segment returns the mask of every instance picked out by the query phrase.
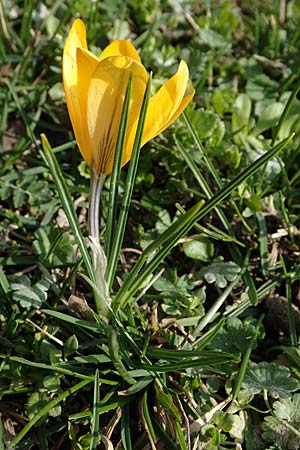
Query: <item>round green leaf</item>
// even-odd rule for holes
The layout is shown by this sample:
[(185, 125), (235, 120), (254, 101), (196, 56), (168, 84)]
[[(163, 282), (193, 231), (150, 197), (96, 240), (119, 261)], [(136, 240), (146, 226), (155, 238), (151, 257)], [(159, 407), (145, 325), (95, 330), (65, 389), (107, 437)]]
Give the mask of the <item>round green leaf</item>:
[(184, 242), (183, 247), (184, 252), (187, 257), (197, 260), (201, 261), (208, 262), (213, 258), (214, 252), (214, 246), (212, 242), (208, 238), (204, 237), (198, 237), (200, 238), (190, 240), (186, 242)]

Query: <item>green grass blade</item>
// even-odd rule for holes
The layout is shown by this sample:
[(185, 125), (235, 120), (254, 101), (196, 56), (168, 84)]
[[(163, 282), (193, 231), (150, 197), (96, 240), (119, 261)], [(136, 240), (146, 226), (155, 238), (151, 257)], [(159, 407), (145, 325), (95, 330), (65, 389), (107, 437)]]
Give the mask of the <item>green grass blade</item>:
[(281, 127), (285, 120), (292, 106), (293, 102), (295, 99), (300, 89), (300, 76), (298, 80), (298, 81), (289, 98), (282, 113), (279, 121), (274, 132), (271, 144), (273, 146), (275, 142), (280, 131)]
[(124, 450), (132, 450), (131, 434), (130, 427), (130, 408), (128, 403), (126, 403), (122, 406), (121, 427), (121, 437)]
[(176, 432), (180, 447), (181, 450), (188, 450), (188, 448), (183, 431), (180, 422), (176, 420), (175, 422), (175, 426)]
[(215, 352), (215, 355), (210, 357), (203, 357), (191, 359), (184, 360), (180, 360), (180, 359), (173, 363), (167, 364), (157, 364), (150, 366), (147, 364), (141, 364), (141, 368), (154, 372), (160, 373), (171, 372), (177, 372), (181, 370), (193, 368), (204, 368), (211, 365), (220, 364), (224, 364), (235, 360), (235, 356), (219, 352)]
[(9, 293), (10, 289), (10, 285), (8, 280), (4, 272), (2, 267), (0, 265), (0, 284), (2, 288), (5, 295), (7, 295)]
[(154, 422), (155, 427), (157, 430), (158, 434), (163, 442), (165, 447), (164, 446), (165, 450), (178, 450), (178, 448), (173, 442), (167, 434), (161, 425), (158, 421), (154, 419), (153, 424)]
[[(239, 241), (232, 235), (227, 234), (221, 230), (217, 227), (209, 223), (208, 222), (207, 227), (202, 226), (204, 225), (195, 224), (194, 227), (196, 231), (207, 236), (208, 237), (215, 240), (224, 242), (233, 243), (241, 247), (245, 247), (247, 246), (243, 243)], [(180, 204), (176, 203), (175, 205), (176, 207), (182, 214), (186, 212), (185, 210)]]
[[(153, 377), (151, 376), (145, 376), (145, 377), (139, 380), (136, 384), (132, 385), (127, 389), (122, 391), (122, 395), (125, 396), (134, 395), (143, 390), (151, 383), (153, 382)], [(137, 372), (139, 372), (139, 369), (130, 371), (128, 372), (133, 376), (137, 376)], [(145, 373), (149, 373), (147, 372), (142, 372)]]
[(250, 358), (251, 352), (260, 329), (264, 315), (262, 315), (257, 322), (255, 330), (256, 332), (252, 338), (246, 351), (244, 355), (236, 378), (234, 387), (233, 392), (233, 400), (236, 400), (240, 391)]
[(92, 354), (90, 355), (84, 356), (80, 356), (74, 357), (74, 361), (79, 363), (82, 364), (94, 364), (96, 365), (106, 363), (111, 361), (109, 357), (103, 354)]
[(293, 308), (292, 297), (291, 277), (287, 270), (284, 259), (280, 254), (280, 259), (284, 274), (285, 278), (285, 288), (287, 301), (288, 311), (287, 309), (290, 337), (291, 346), (293, 347), (297, 347), (298, 345), (298, 340), (297, 336), (295, 319), (294, 314)]
[[(71, 196), (69, 192), (68, 187), (61, 171), (54, 153), (45, 135), (42, 135), (41, 137), (46, 161), (54, 179), (62, 204), (63, 208), (68, 220), (76, 241), (80, 250), (84, 264), (90, 279), (95, 282), (94, 274), (90, 257), (87, 246), (82, 234), (78, 221)], [(97, 295), (95, 295), (95, 300), (97, 312), (101, 312), (101, 306)]]
[[(106, 176), (103, 174), (98, 174), (92, 167), (90, 177), (89, 207), (88, 212), (88, 229), (89, 235), (95, 242), (100, 243), (100, 202), (101, 194), (104, 183)], [(95, 273), (95, 277), (97, 276)]]
[(116, 330), (111, 330), (111, 333), (109, 337), (109, 350), (112, 362), (114, 365), (119, 374), (128, 384), (133, 385), (136, 383), (136, 380), (130, 375), (125, 366), (123, 363), (120, 353), (120, 349), (117, 335), (115, 331)]
[[(104, 414), (110, 411), (114, 410), (120, 406), (119, 402), (113, 402), (100, 407), (99, 408), (99, 415)], [(92, 414), (90, 410), (86, 411), (83, 411), (79, 413), (71, 414), (69, 417), (70, 420), (77, 420), (79, 419), (89, 417), (87, 418), (92, 418)]]
[[(213, 193), (205, 178), (189, 154), (185, 150), (178, 140), (177, 142), (177, 147), (187, 163), (199, 184), (200, 187), (208, 199), (213, 199)], [(205, 161), (209, 167), (210, 171), (213, 175), (218, 187), (222, 189), (223, 185), (210, 161), (206, 156), (206, 152), (197, 136), (197, 134), (193, 128), (193, 127), (186, 115), (185, 114), (185, 119), (188, 126), (198, 148), (205, 157)], [(243, 278), (249, 290), (249, 295), (252, 304), (256, 304), (258, 301), (254, 282), (247, 269), (244, 273)], [(216, 212), (224, 228), (229, 235), (235, 237), (230, 223), (222, 209), (217, 206), (216, 208)], [(234, 260), (241, 266), (242, 264), (242, 256), (238, 248), (234, 245), (230, 245), (228, 248)]]
[(145, 430), (149, 440), (154, 444), (154, 448), (157, 440), (150, 414), (148, 407), (148, 401), (147, 403), (148, 395), (148, 391), (146, 390), (143, 395), (142, 400), (141, 407), (142, 421), (145, 428)]
[(110, 290), (114, 279), (117, 265), (124, 236), (128, 213), (132, 195), (135, 181), (140, 151), (141, 142), (146, 116), (151, 90), (152, 74), (150, 74), (146, 88), (142, 104), (135, 137), (132, 154), (128, 170), (122, 205), (112, 246), (112, 252), (109, 259), (106, 275), (107, 283)]
[(222, 181), (211, 160), (210, 159), (207, 155), (205, 147), (202, 145), (201, 141), (198, 136), (197, 132), (194, 128), (186, 113), (187, 112), (183, 112), (183, 117), (186, 124), (193, 138), (195, 143), (202, 155), (204, 159), (205, 163), (215, 182), (218, 188), (220, 189), (224, 186), (223, 185)]
[(73, 326), (77, 327), (81, 327), (85, 329), (89, 330), (96, 334), (101, 333), (106, 333), (106, 331), (102, 323), (98, 322), (92, 322), (81, 319), (62, 313), (53, 310), (43, 309), (43, 313), (44, 313), (53, 317), (59, 320), (65, 321)]
[(122, 161), (122, 157), (124, 149), (126, 133), (128, 121), (128, 117), (130, 102), (132, 78), (129, 78), (124, 100), (120, 122), (114, 159), (113, 167), (110, 179), (108, 210), (104, 243), (104, 250), (108, 259), (108, 265), (110, 259), (111, 249), (115, 228), (116, 215), (118, 204), (118, 191)]
[(225, 317), (219, 320), (219, 322), (215, 325), (210, 327), (208, 331), (205, 333), (198, 339), (193, 342), (192, 347), (197, 349), (197, 351), (203, 350), (217, 335), (219, 331), (223, 326), (225, 321)]
[(47, 415), (49, 411), (64, 400), (69, 396), (82, 389), (92, 381), (89, 380), (84, 380), (70, 387), (54, 399), (50, 401), (46, 406), (42, 408), (36, 416), (26, 424), (19, 434), (13, 439), (7, 450), (13, 450), (18, 443), (23, 439), (33, 426), (35, 426), (38, 421), (42, 418)]
[(96, 450), (98, 445), (100, 441), (99, 426), (99, 416), (100, 416), (99, 412), (100, 392), (99, 371), (100, 370), (96, 369), (94, 381), (94, 388), (93, 405), (92, 424), (91, 437), (90, 450)]
[[(214, 208), (242, 183), (256, 172), (259, 168), (263, 166), (286, 146), (290, 142), (294, 135), (293, 133), (291, 136), (260, 157), (206, 203), (202, 207), (202, 203), (195, 205), (185, 214), (178, 218), (176, 222), (168, 230), (164, 232), (158, 240), (148, 246), (139, 259), (120, 289), (118, 293), (113, 301), (112, 306), (115, 312), (120, 307), (124, 307), (136, 293), (142, 284), (153, 272), (158, 266), (164, 258), (176, 244), (194, 225), (197, 222), (210, 212)], [(161, 250), (146, 266), (142, 273), (141, 270), (147, 259), (148, 255), (153, 255), (153, 252), (157, 250), (157, 243), (163, 245)]]
[(31, 34), (30, 31), (32, 23), (32, 16), (34, 9), (34, 4), (33, 0), (25, 0), (24, 3), (24, 14), (22, 20), (21, 28), (20, 33), (20, 38), (26, 47), (28, 43), (31, 38)]
[(45, 424), (45, 423), (41, 424), (37, 429), (37, 433), (38, 445), (40, 450), (49, 450), (48, 441), (46, 434), (47, 428)]
[(35, 136), (33, 132), (32, 123), (31, 125), (29, 121), (27, 115), (22, 107), (17, 93), (14, 85), (8, 80), (6, 80), (6, 83), (17, 107), (23, 120), (26, 130), (27, 135), (31, 141), (38, 148), (38, 144)]
[(50, 364), (36, 362), (24, 359), (24, 358), (14, 356), (10, 356), (10, 361), (12, 361), (20, 363), (27, 366), (46, 370), (50, 370), (55, 372), (64, 373), (62, 374), (68, 375), (79, 378), (79, 379), (90, 380), (94, 378), (90, 375), (86, 375), (82, 373), (78, 373), (74, 370), (74, 366), (73, 365), (72, 370), (67, 368), (62, 367), (61, 368), (59, 364), (55, 365), (48, 365)]
[[(198, 213), (196, 220), (198, 221), (203, 217), (222, 201), (233, 191), (242, 183), (248, 178), (253, 175), (256, 171), (262, 167), (269, 161), (273, 158), (288, 145), (294, 136), (294, 132), (292, 135), (285, 139), (280, 143), (256, 160), (247, 168), (239, 175), (235, 178), (229, 183), (204, 205)], [(193, 225), (192, 223), (190, 229)]]
[(165, 231), (156, 240), (146, 247), (133, 270), (132, 275), (132, 279), (136, 276), (145, 262), (152, 257), (161, 248), (162, 248), (170, 242), (178, 239), (177, 236), (180, 231), (188, 224), (203, 205), (204, 203), (202, 200), (189, 210), (183, 214)]
[[(162, 348), (149, 348), (147, 352), (147, 356), (153, 357), (157, 359), (170, 360), (174, 361), (178, 360), (182, 360), (184, 358), (190, 358), (192, 361), (194, 358), (203, 359), (214, 358), (216, 355), (216, 351), (212, 350), (204, 351), (205, 350), (200, 351), (196, 350), (181, 350)], [(223, 353), (221, 354), (227, 358), (233, 357), (232, 355)], [(220, 357), (220, 352), (217, 352), (217, 357)]]
[[(189, 224), (197, 214), (204, 203), (200, 202), (178, 218), (176, 222), (155, 241), (146, 248), (116, 296), (113, 301), (112, 307), (116, 312), (119, 307), (124, 308), (139, 288), (158, 266), (164, 258), (179, 240), (178, 235), (184, 235), (187, 228), (190, 228)], [(150, 261), (142, 273), (140, 271), (148, 259), (156, 252), (159, 247), (163, 247)]]
[(265, 217), (262, 211), (258, 211), (256, 214), (257, 222), (258, 222), (259, 234), (259, 244), (260, 252), (261, 266), (262, 272), (264, 277), (267, 278), (269, 274), (268, 261), (268, 248), (267, 227)]
[(196, 327), (193, 333), (193, 336), (197, 336), (206, 326), (210, 322), (211, 322), (218, 311), (240, 280), (242, 275), (240, 273), (235, 280), (228, 285), (228, 286), (222, 293), (216, 301), (209, 309), (206, 313), (205, 315), (200, 321)]
[[(228, 317), (238, 317), (244, 312), (248, 309), (251, 304), (250, 300), (246, 293), (242, 295), (245, 297), (245, 298), (232, 308), (231, 308), (226, 311), (225, 310), (223, 316)], [(277, 278), (274, 278), (269, 280), (257, 289), (257, 294), (259, 300), (269, 293), (276, 287), (279, 285), (281, 280)]]
[[(294, 235), (293, 226), (290, 219), (288, 209), (285, 203), (285, 198), (282, 191), (279, 191), (278, 194), (279, 194), (280, 208), (282, 216), (283, 222), (285, 223), (288, 233), (289, 237), (292, 242), (294, 242)], [(288, 189), (289, 191), (289, 186)]]

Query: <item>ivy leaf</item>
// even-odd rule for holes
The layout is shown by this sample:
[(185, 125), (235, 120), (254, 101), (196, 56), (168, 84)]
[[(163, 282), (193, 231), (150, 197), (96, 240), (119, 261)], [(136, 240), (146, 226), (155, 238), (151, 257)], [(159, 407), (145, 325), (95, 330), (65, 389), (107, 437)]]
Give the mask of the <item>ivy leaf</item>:
[(270, 443), (275, 443), (283, 448), (286, 448), (290, 450), (299, 450), (299, 436), (292, 430), (294, 429), (299, 432), (300, 426), (300, 394), (296, 394), (291, 398), (285, 398), (274, 402), (274, 415), (265, 417), (264, 422), (262, 426), (264, 431), (262, 435), (264, 440)]
[(300, 387), (300, 383), (295, 379), (290, 377), (291, 374), (289, 369), (283, 366), (279, 366), (274, 363), (261, 362), (260, 364), (250, 363), (247, 369), (243, 383), (243, 387), (254, 394), (258, 394), (266, 390), (271, 397), (276, 398), (286, 398), (290, 397), (290, 392), (294, 391)]

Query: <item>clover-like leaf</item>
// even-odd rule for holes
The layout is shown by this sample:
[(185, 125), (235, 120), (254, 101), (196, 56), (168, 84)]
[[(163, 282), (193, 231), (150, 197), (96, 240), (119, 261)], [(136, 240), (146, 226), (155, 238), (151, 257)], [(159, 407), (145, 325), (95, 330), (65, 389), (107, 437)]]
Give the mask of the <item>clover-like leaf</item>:
[(284, 398), (274, 402), (274, 412), (273, 416), (266, 416), (262, 426), (264, 431), (262, 436), (266, 442), (275, 443), (283, 448), (290, 450), (299, 450), (299, 437), (298, 435), (300, 427), (300, 394), (296, 394), (291, 398)]
[(289, 423), (296, 422), (300, 424), (300, 394), (294, 394), (292, 398), (284, 399), (274, 402), (274, 412), (276, 416), (277, 417), (283, 420), (285, 420), (289, 422)]
[(35, 239), (33, 243), (35, 249), (41, 258), (44, 264), (58, 265), (62, 265), (71, 263), (72, 259), (73, 243), (69, 237), (68, 234), (56, 229), (51, 225), (43, 228), (39, 228), (35, 233)]
[[(251, 342), (253, 338), (256, 334), (256, 330), (254, 325), (246, 321), (243, 322), (239, 319), (234, 317), (227, 319), (226, 326), (221, 329), (218, 334), (212, 342), (209, 347), (215, 349), (219, 349), (226, 352), (239, 355), (244, 353), (248, 349)], [(256, 345), (256, 340), (252, 344), (254, 348)]]
[(30, 307), (40, 308), (47, 298), (47, 292), (49, 288), (49, 283), (47, 280), (43, 279), (38, 282), (32, 286), (31, 285), (29, 278), (25, 275), (19, 277), (11, 283), (11, 287), (13, 291), (13, 299), (17, 302), (24, 308), (32, 308)]
[(261, 362), (260, 364), (250, 363), (247, 369), (243, 382), (243, 387), (254, 394), (258, 394), (264, 391), (267, 391), (269, 395), (275, 398), (286, 398), (290, 397), (290, 392), (294, 391), (300, 387), (300, 382), (291, 377), (290, 371), (287, 367), (279, 366), (274, 363)]
[(204, 268), (200, 271), (200, 275), (204, 277), (206, 281), (210, 284), (214, 283), (220, 288), (226, 288), (228, 281), (231, 282), (235, 280), (241, 269), (236, 263), (230, 261), (228, 262), (215, 262)]
[(164, 312), (171, 315), (180, 315), (184, 317), (197, 315), (198, 317), (202, 317), (204, 313), (204, 309), (203, 304), (205, 300), (205, 287), (198, 288), (194, 289), (194, 285), (191, 279), (186, 274), (178, 278), (169, 273), (169, 279), (163, 276), (158, 279), (153, 285), (156, 290), (162, 293), (163, 299), (161, 306)]

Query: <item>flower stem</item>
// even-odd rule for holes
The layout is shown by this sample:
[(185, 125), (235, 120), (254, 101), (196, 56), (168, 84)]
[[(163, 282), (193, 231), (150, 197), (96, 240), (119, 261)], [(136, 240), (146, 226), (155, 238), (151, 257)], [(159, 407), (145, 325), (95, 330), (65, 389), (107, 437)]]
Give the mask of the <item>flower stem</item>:
[(89, 233), (90, 247), (92, 254), (92, 265), (95, 283), (95, 288), (93, 288), (96, 308), (98, 313), (107, 318), (111, 301), (108, 288), (104, 278), (107, 266), (106, 256), (100, 244), (100, 201), (101, 193), (105, 179), (105, 174), (98, 174), (92, 167), (91, 174), (90, 194), (89, 207), (89, 214), (88, 219)]
[(99, 225), (100, 217), (100, 199), (101, 193), (105, 179), (105, 175), (96, 173), (96, 171), (92, 168), (91, 173), (90, 193), (89, 210), (88, 222), (89, 230), (89, 235), (92, 236), (98, 243), (100, 240), (99, 229), (100, 223)]

